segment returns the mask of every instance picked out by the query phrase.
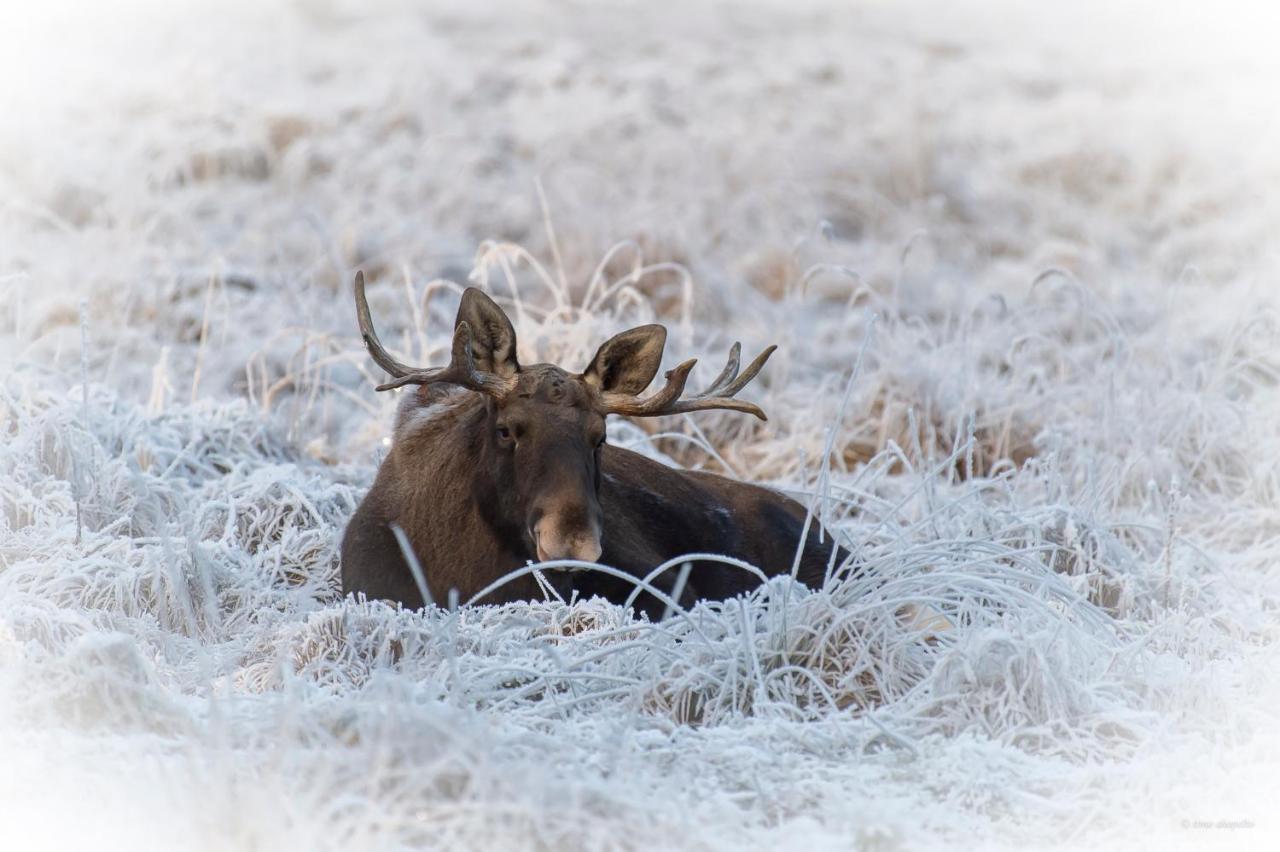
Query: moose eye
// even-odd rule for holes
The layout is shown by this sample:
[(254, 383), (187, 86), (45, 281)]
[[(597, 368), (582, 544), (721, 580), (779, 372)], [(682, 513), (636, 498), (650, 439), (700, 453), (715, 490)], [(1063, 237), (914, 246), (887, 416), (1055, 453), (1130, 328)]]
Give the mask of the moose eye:
[(498, 426), (496, 431), (499, 438), (504, 441), (509, 441), (512, 437), (512, 431), (506, 426)]
[(602, 435), (598, 440), (595, 445), (595, 449), (599, 450), (605, 445), (607, 436)]

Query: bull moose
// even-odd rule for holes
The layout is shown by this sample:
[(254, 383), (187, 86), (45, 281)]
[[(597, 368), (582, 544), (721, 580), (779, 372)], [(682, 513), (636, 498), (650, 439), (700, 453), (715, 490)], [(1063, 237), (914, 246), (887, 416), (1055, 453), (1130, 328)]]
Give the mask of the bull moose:
[[(659, 369), (666, 338), (665, 327), (653, 323), (628, 330), (604, 342), (581, 374), (549, 364), (522, 365), (518, 362), (515, 330), (503, 310), (480, 289), (466, 288), (456, 317), (449, 365), (432, 369), (407, 366), (391, 356), (376, 336), (366, 298), (363, 273), (356, 273), (354, 288), (359, 326), (369, 355), (393, 378), (377, 390), (416, 386), (397, 407), (391, 449), (345, 532), (340, 552), (343, 590), (418, 608), (425, 602), (413, 573), (419, 565), (431, 598), (442, 601), (452, 588), (465, 602), (508, 573), (535, 561), (571, 559), (610, 566), (630, 577), (644, 578), (654, 568), (685, 554), (722, 554), (759, 567), (765, 576), (789, 572), (798, 556), (798, 580), (818, 588), (833, 566), (841, 567), (848, 556), (798, 503), (772, 490), (704, 472), (678, 470), (606, 441), (606, 416), (649, 417), (724, 408), (766, 418), (760, 407), (734, 398), (759, 372), (776, 347), (769, 347), (739, 374), (739, 346), (735, 343), (726, 367), (703, 394), (683, 396), (693, 359), (668, 371), (664, 388), (640, 399)], [(652, 579), (652, 586), (687, 606), (699, 599), (723, 600), (758, 586), (761, 577), (734, 565), (703, 558), (679, 576), (674, 569)], [(546, 571), (556, 589), (624, 602), (636, 587), (627, 578), (596, 571)], [(479, 604), (541, 598), (535, 578), (528, 572), (485, 594)], [(639, 610), (655, 618), (665, 610), (658, 596), (646, 592), (633, 601)], [(417, 564), (412, 566), (397, 536), (398, 527)]]

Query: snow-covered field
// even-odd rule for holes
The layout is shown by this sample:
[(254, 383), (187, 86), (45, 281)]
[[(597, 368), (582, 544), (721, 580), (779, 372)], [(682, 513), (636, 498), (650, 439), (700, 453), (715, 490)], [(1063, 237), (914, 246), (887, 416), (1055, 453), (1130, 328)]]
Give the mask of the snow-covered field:
[[(1279, 843), (1280, 579), (1280, 69), (1261, 7), (985, 4), (409, 3), (303, 0), (291, 3), (37, 5), (0, 14), (0, 849), (599, 849), (1260, 848)], [(359, 346), (349, 288), (354, 269), (365, 269), (382, 336), (410, 361), (441, 361), (461, 285), (480, 282), (512, 309), (525, 359), (579, 367), (607, 334), (655, 319), (671, 327), (667, 364), (699, 355), (695, 385), (709, 380), (731, 341), (782, 347), (753, 387), (769, 423), (719, 411), (651, 424), (611, 423), (612, 440), (667, 459), (778, 486), (805, 501), (872, 566), (872, 578), (812, 593), (778, 580), (752, 596), (650, 625), (598, 600), (413, 612), (338, 598), (337, 542), (383, 451), (396, 398), (372, 391), (379, 374)], [(908, 603), (945, 614), (950, 627), (904, 620)]]

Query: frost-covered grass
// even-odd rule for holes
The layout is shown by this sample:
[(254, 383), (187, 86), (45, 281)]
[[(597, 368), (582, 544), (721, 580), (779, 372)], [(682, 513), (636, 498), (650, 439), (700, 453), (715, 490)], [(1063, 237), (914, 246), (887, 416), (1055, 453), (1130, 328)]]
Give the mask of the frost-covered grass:
[[(1280, 838), (1272, 807), (1279, 765), (1280, 353), (1275, 312), (1280, 224), (1273, 97), (1274, 62), (1253, 18), (1006, 6), (790, 4), (738, 7), (476, 6), (304, 2), (147, 8), (144, 15), (37, 15), (0, 33), (0, 519), (0, 848), (199, 849), (575, 848), (812, 849), (1261, 846)], [(378, 374), (359, 346), (348, 284), (359, 266), (383, 337), (410, 361), (440, 361), (461, 286), (485, 285), (512, 313), (525, 359), (580, 366), (608, 334), (645, 321), (669, 325), (668, 364), (696, 355), (703, 384), (732, 344), (781, 347), (752, 390), (769, 423), (724, 412), (611, 426), (611, 440), (677, 464), (771, 484), (801, 499), (867, 566), (863, 577), (810, 591), (779, 577), (742, 600), (700, 605), (654, 625), (598, 600), (406, 611), (338, 597), (337, 542), (383, 451), (396, 398), (372, 392)]]

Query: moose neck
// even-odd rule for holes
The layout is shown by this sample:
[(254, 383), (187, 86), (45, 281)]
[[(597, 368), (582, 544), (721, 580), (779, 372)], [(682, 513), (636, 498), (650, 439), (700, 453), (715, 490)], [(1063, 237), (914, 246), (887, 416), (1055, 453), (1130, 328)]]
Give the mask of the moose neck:
[[(512, 496), (502, 485), (496, 472), (501, 468), (488, 438), (491, 412), (484, 396), (463, 390), (440, 395), (415, 394), (403, 402), (397, 416), (395, 443), (389, 461), (393, 461), (402, 515), (398, 522), (406, 529), (416, 553), (432, 577), (432, 595), (442, 595), (456, 587), (463, 600), (532, 557), (512, 507)], [(473, 570), (476, 565), (493, 566), (480, 576)]]

